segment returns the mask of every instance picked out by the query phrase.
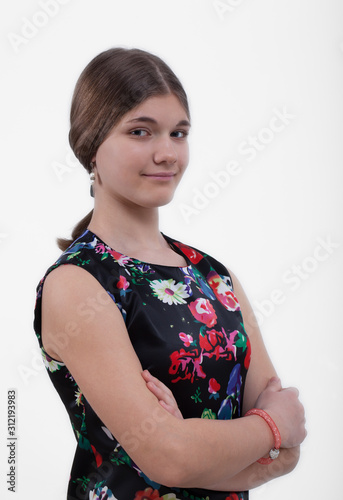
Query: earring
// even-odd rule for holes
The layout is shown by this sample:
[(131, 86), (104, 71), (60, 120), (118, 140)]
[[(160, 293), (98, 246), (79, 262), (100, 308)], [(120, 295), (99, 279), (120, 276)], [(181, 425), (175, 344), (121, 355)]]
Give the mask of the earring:
[[(93, 170), (90, 174), (90, 194), (94, 199), (94, 191), (93, 184), (94, 186), (95, 176), (94, 171)], [(94, 164), (92, 161), (90, 165), (92, 169), (94, 168)]]

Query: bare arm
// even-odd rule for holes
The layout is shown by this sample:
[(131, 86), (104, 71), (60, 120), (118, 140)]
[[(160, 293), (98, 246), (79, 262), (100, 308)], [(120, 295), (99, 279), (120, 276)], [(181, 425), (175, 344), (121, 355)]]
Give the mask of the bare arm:
[(271, 480), (289, 473), (293, 470), (297, 463), (299, 458), (299, 446), (293, 448), (281, 450), (278, 458), (269, 465), (262, 465), (256, 462), (252, 464), (233, 477), (223, 481), (211, 485), (209, 489), (220, 491), (243, 491), (252, 489), (262, 485)]
[[(160, 405), (141, 376), (142, 368), (130, 341), (123, 319), (117, 307), (109, 297), (107, 303), (101, 286), (90, 274), (75, 266), (67, 265), (54, 270), (47, 278), (43, 291), (42, 339), (44, 347), (48, 353), (64, 362), (70, 371), (85, 397), (99, 417), (146, 475), (151, 479), (166, 485), (174, 486), (208, 488), (210, 484), (217, 483), (234, 476), (252, 464), (272, 447), (273, 439), (268, 427), (260, 417), (252, 416), (232, 421), (211, 421), (203, 419), (191, 419), (183, 420), (176, 418)], [(102, 311), (94, 317), (81, 314), (83, 305), (101, 296)], [(137, 429), (153, 418), (154, 430), (148, 440), (137, 438)], [(289, 394), (284, 400), (281, 411), (286, 411), (286, 416), (297, 411), (297, 403), (295, 397), (290, 404)], [(62, 331), (64, 335), (64, 343), (57, 342)], [(77, 326), (71, 330), (70, 323)], [(105, 376), (103, 366), (107, 367)]]

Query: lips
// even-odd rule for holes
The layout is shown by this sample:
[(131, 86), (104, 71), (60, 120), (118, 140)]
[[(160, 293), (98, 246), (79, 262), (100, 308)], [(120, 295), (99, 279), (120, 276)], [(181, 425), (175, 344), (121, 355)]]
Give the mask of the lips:
[(143, 176), (153, 179), (168, 180), (174, 177), (177, 174), (174, 172), (155, 172), (157, 173), (143, 174)]

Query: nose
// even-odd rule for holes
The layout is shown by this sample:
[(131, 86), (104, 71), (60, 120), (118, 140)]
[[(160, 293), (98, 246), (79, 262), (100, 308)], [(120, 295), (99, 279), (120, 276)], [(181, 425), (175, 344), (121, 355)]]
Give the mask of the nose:
[(161, 138), (156, 144), (154, 155), (154, 160), (156, 164), (165, 163), (169, 165), (173, 165), (177, 160), (177, 153), (174, 145), (170, 137), (166, 138)]

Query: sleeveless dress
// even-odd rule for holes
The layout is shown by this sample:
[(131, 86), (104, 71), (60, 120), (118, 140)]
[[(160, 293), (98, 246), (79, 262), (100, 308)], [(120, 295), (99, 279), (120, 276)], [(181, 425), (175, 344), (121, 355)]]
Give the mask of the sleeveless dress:
[[(92, 232), (87, 229), (60, 257), (47, 271), (37, 288), (34, 326), (47, 372), (67, 410), (77, 443), (67, 494), (67, 500), (184, 500), (248, 500), (249, 492), (220, 492), (204, 489), (190, 489), (166, 487), (150, 480), (136, 465), (125, 450), (125, 443), (119, 443), (93, 410), (65, 364), (49, 357), (43, 348), (41, 334), (41, 298), (45, 277), (59, 265), (72, 264), (83, 268), (94, 276), (122, 313), (132, 344), (143, 367), (149, 371), (171, 389), (184, 418), (233, 419), (241, 416), (245, 381), (250, 359), (250, 343), (245, 331), (238, 301), (234, 294), (230, 275), (224, 266), (208, 255), (163, 235), (171, 247), (185, 258), (188, 266), (180, 267), (148, 264), (116, 252)], [(153, 421), (143, 423), (137, 431), (139, 437), (149, 438), (153, 430)], [(84, 316), (96, 313), (96, 307), (86, 306), (76, 313)]]

